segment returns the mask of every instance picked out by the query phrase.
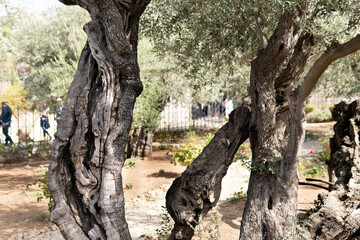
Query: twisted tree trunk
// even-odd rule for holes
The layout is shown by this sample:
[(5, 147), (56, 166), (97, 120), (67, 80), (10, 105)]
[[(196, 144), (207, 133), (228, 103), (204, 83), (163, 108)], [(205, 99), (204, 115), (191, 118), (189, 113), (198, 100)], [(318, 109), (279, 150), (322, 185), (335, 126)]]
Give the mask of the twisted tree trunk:
[(169, 239), (191, 239), (194, 234), (194, 229), (205, 215), (214, 207), (219, 199), (221, 191), (221, 182), (233, 160), (233, 158), (239, 147), (249, 136), (250, 105), (248, 101), (244, 101), (242, 105), (234, 110), (230, 115), (229, 122), (222, 127), (215, 135), (211, 142), (206, 146), (202, 152), (173, 183), (166, 195), (166, 206), (168, 211), (176, 223)]
[(360, 99), (349, 104), (341, 103), (335, 106), (333, 113), (333, 117), (337, 122), (334, 127), (335, 134), (331, 140), (331, 155), (335, 169), (335, 173), (337, 180), (335, 183), (334, 190), (327, 194), (319, 195), (319, 200), (321, 204), (319, 211), (311, 215), (300, 230), (303, 234), (303, 239), (325, 239), (323, 240), (337, 239), (341, 240), (346, 239), (360, 239), (360, 136)]
[(88, 36), (88, 40), (81, 55), (77, 72), (69, 91), (65, 104), (52, 149), (48, 183), (55, 203), (50, 219), (57, 224), (66, 239), (131, 239), (125, 217), (121, 170), (125, 160), (125, 149), (131, 125), (133, 108), (136, 98), (142, 91), (137, 57), (138, 21), (149, 0), (135, 1), (93, 0), (86, 1), (74, 0), (63, 0), (62, 2), (69, 5), (77, 4), (86, 9), (90, 14), (92, 21), (86, 24), (84, 28)]

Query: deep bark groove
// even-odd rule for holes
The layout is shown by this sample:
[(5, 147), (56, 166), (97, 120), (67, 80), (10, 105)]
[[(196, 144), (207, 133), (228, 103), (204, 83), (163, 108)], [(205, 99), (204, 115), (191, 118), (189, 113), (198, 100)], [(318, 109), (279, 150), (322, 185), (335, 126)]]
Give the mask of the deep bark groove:
[[(292, 88), (299, 80), (314, 52), (312, 37), (308, 34), (302, 34), (295, 22), (300, 20), (304, 15), (303, 11), (306, 6), (301, 6), (296, 12), (284, 12), (274, 33), (270, 39), (268, 46), (258, 54), (257, 58), (252, 61), (250, 78), (251, 86), (250, 90), (252, 106), (252, 116), (250, 126), (250, 139), (252, 151), (252, 169), (249, 182), (248, 195), (241, 224), (240, 239), (276, 239), (280, 238), (295, 239), (298, 179), (297, 174), (297, 155), (302, 144), (304, 136), (304, 104), (299, 97), (301, 90)], [(290, 133), (287, 140), (284, 139), (285, 126), (290, 122)]]
[(319, 199), (322, 204), (318, 212), (310, 216), (303, 226), (299, 229), (303, 234), (304, 239), (315, 239), (324, 240), (337, 239), (341, 240), (346, 239), (359, 239), (360, 225), (360, 132), (360, 99), (349, 104), (342, 102), (334, 107), (333, 117), (337, 122), (334, 127), (335, 134), (331, 140), (331, 156), (335, 170), (335, 174), (337, 178), (335, 183), (334, 190), (327, 194), (323, 194), (319, 195)]
[(127, 2), (125, 5), (120, 1), (107, 0), (103, 1), (75, 1), (66, 1), (67, 4), (78, 4), (88, 10), (92, 19), (84, 28), (88, 36), (88, 41), (81, 55), (76, 76), (70, 88), (64, 107), (62, 116), (52, 149), (49, 171), (49, 188), (54, 199), (55, 205), (51, 215), (51, 220), (57, 224), (66, 239), (131, 239), (125, 217), (121, 170), (125, 160), (125, 150), (131, 125), (133, 108), (137, 96), (141, 93), (142, 89), (137, 61), (137, 35), (139, 14), (143, 13), (137, 7), (144, 9), (148, 1)]

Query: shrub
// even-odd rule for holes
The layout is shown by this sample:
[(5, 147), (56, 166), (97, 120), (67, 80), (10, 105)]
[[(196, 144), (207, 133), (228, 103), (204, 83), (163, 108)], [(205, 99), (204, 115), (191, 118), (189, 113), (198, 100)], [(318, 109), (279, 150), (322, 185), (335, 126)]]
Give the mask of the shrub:
[[(185, 136), (186, 142), (190, 143), (181, 145), (179, 150), (175, 152), (171, 158), (171, 162), (175, 165), (179, 162), (182, 166), (186, 166), (190, 165), (195, 158), (201, 153), (204, 147), (210, 143), (214, 136), (212, 133), (208, 133), (205, 137), (201, 138), (193, 131), (188, 131)], [(201, 142), (204, 144), (199, 144), (199, 142)]]
[(180, 149), (174, 153), (172, 157), (171, 158), (171, 163), (174, 163), (175, 166), (178, 162), (183, 166), (187, 166), (190, 165), (195, 158), (200, 154), (203, 148), (203, 146), (199, 144), (191, 145), (187, 144), (185, 145), (181, 145)]
[(317, 108), (314, 106), (307, 105), (306, 104), (305, 109), (306, 114), (307, 114), (316, 110)]
[(319, 138), (319, 141), (323, 147), (323, 149), (316, 155), (316, 159), (322, 162), (326, 162), (325, 163), (330, 160), (331, 148), (330, 150), (329, 138), (334, 134), (330, 132), (328, 132), (324, 134)]
[(331, 113), (329, 109), (325, 109), (321, 110), (316, 110), (311, 112), (306, 115), (306, 118), (307, 122), (311, 123), (315, 123), (326, 122), (331, 121)]
[(37, 195), (37, 201), (39, 202), (43, 200), (44, 198), (49, 199), (48, 205), (49, 209), (49, 211), (51, 211), (54, 205), (54, 203), (52, 199), (51, 194), (48, 188), (48, 168), (47, 168), (42, 165), (40, 165), (34, 172), (38, 174), (41, 173), (43, 173), (44, 174), (33, 183), (32, 184), (28, 184), (27, 187), (34, 186), (36, 185), (42, 189), (42, 192), (38, 192)]

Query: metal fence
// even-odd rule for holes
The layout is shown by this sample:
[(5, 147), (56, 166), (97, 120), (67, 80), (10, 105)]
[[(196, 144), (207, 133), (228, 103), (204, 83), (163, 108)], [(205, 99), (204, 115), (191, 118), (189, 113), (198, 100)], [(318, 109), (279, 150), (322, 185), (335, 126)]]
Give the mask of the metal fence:
[[(218, 128), (224, 125), (228, 114), (235, 106), (227, 107), (226, 104), (229, 100), (223, 101), (212, 101), (206, 104), (195, 103), (189, 104), (181, 103), (171, 100), (166, 105), (161, 115), (159, 127), (155, 130), (160, 131), (170, 131), (209, 128)], [(43, 131), (40, 125), (40, 121), (41, 113), (21, 110), (17, 109), (13, 110), (13, 115), (11, 125), (9, 129), (9, 133), (14, 142), (22, 142), (39, 141), (44, 140)], [(337, 103), (345, 98), (327, 98), (323, 93), (316, 93), (312, 94), (307, 104), (321, 108), (324, 106), (328, 107)], [(57, 128), (57, 123), (53, 114), (49, 114), (50, 127), (48, 131), (53, 138)], [(1, 143), (4, 143), (5, 137), (2, 133), (1, 136)]]
[[(43, 131), (40, 125), (40, 121), (41, 113), (34, 112), (21, 110), (17, 109), (12, 109), (13, 115), (12, 113), (11, 125), (9, 129), (9, 134), (15, 143), (22, 142), (39, 141), (44, 140)], [(48, 131), (52, 138), (53, 137), (57, 127), (57, 123), (55, 119), (55, 115), (49, 113), (48, 118), (49, 116), (50, 128), (46, 130)], [(5, 143), (5, 136), (1, 133), (1, 143)]]
[(338, 103), (343, 100), (350, 102), (356, 99), (359, 99), (359, 97), (353, 97), (349, 98), (344, 96), (345, 97), (326, 97), (326, 95), (324, 93), (318, 92), (316, 93), (311, 94), (309, 99), (307, 102), (308, 105), (314, 106), (320, 109), (324, 107), (329, 107), (334, 105)]
[(216, 128), (220, 127), (225, 124), (226, 120), (226, 108), (224, 102), (220, 101), (213, 101), (208, 103), (204, 105), (199, 103), (187, 104), (170, 101), (167, 104), (161, 114), (161, 118), (159, 126), (156, 131), (163, 131), (186, 130), (190, 129), (211, 128)]

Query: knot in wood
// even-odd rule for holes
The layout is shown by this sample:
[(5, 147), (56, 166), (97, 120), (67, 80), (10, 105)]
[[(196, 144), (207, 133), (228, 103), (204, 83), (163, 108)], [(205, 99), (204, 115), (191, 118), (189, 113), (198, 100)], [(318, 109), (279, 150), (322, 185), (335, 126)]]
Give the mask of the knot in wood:
[(139, 96), (143, 89), (143, 87), (142, 83), (140, 79), (121, 79), (121, 83), (124, 87), (125, 88), (129, 88), (136, 92)]

